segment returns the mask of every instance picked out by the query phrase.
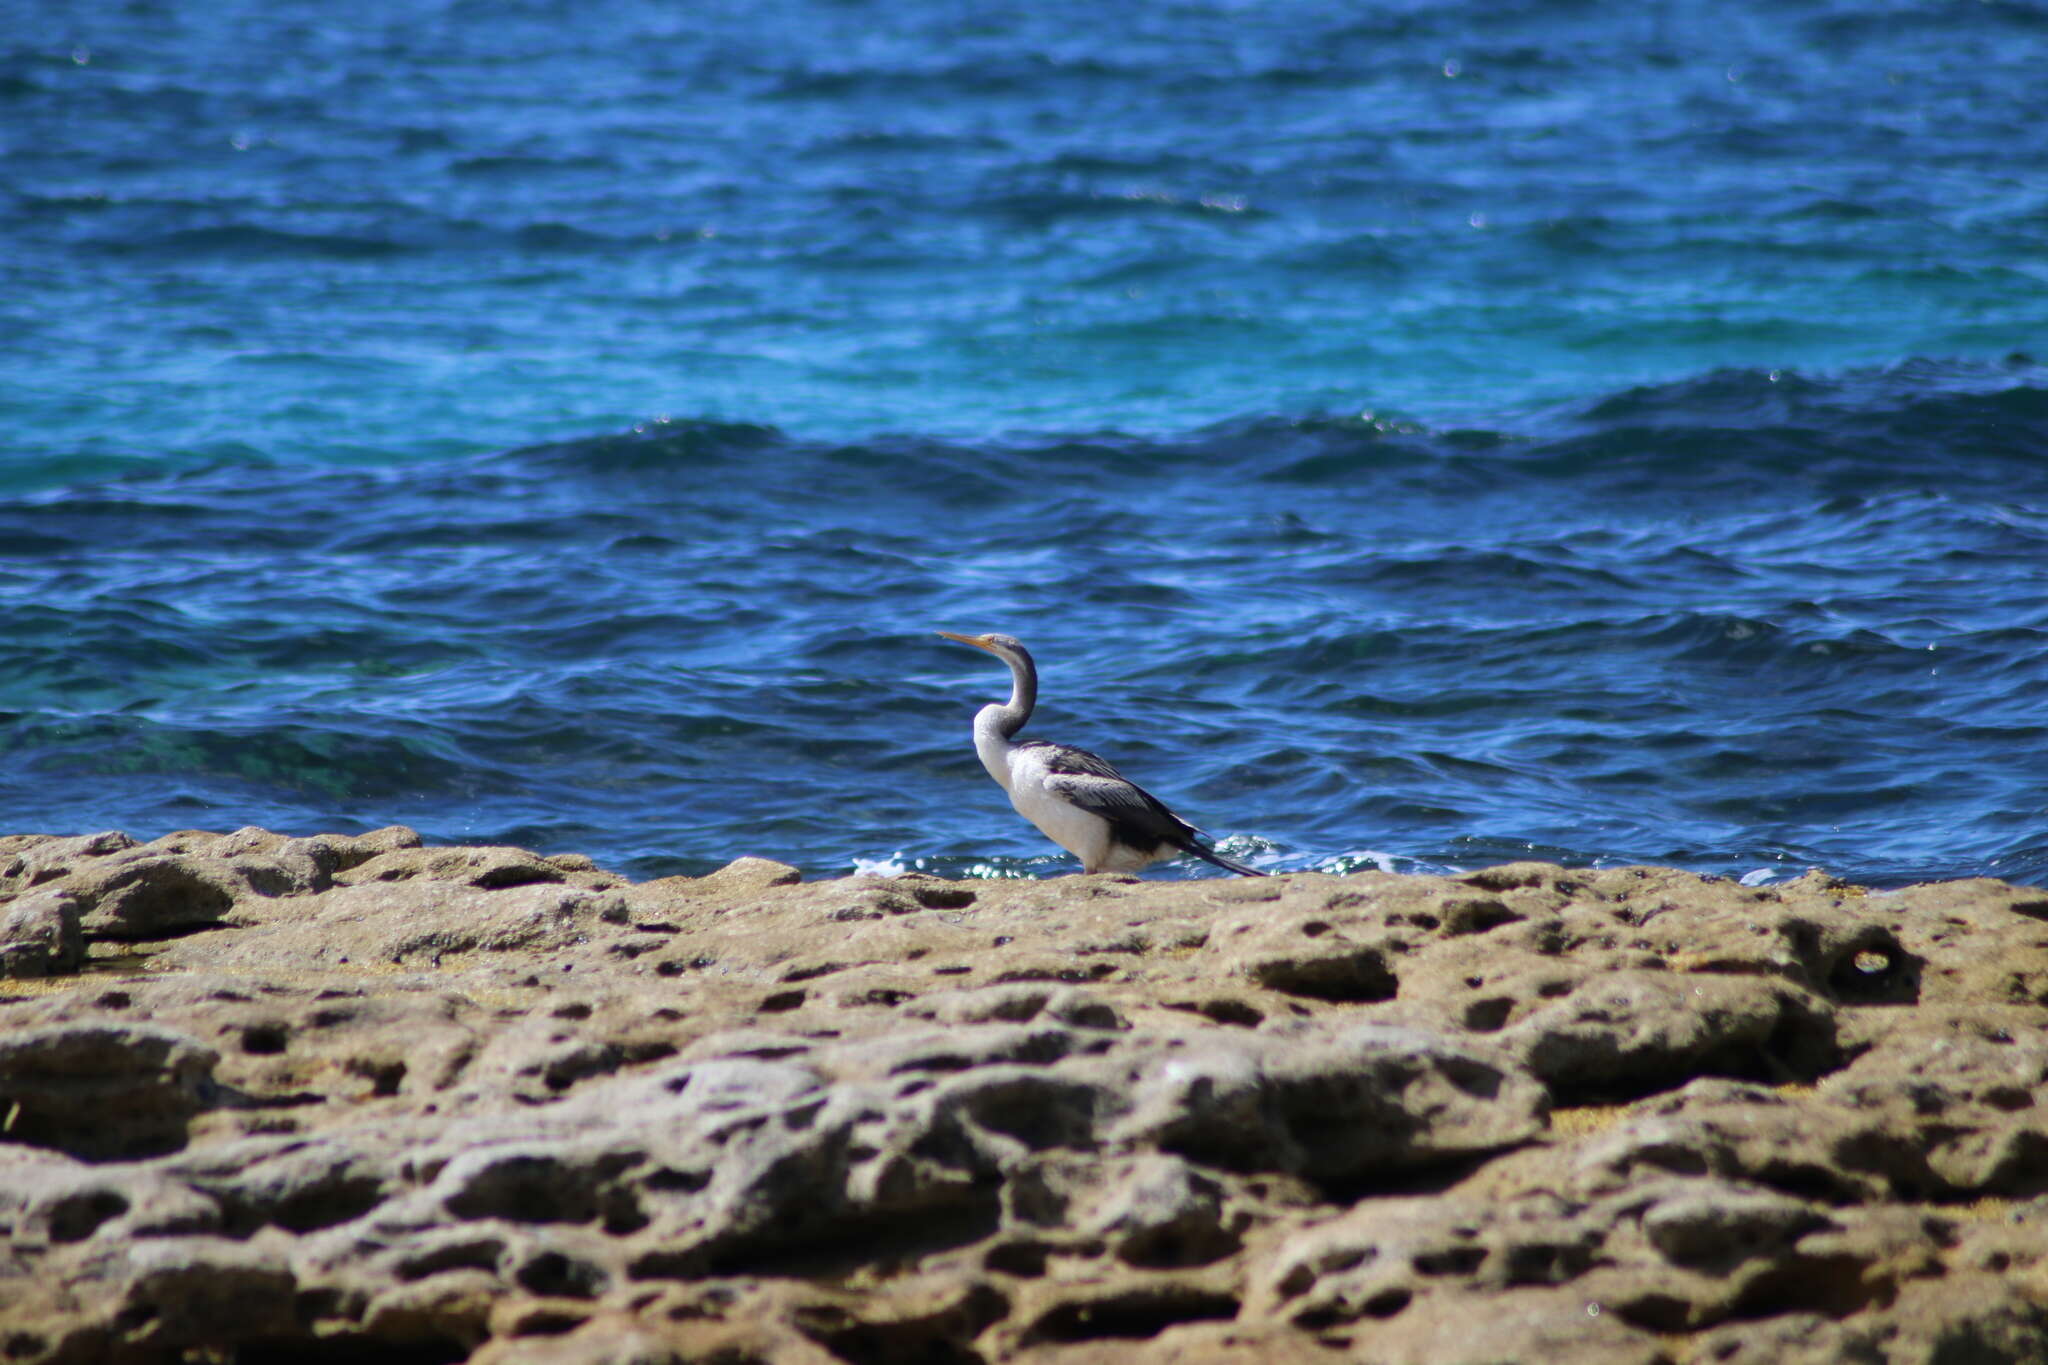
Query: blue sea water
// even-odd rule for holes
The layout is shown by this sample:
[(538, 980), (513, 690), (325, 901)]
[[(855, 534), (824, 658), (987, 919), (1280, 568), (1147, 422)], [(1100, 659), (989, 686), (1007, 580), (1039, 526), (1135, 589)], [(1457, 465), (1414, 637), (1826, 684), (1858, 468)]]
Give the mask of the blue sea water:
[(1044, 875), (1074, 866), (1013, 814), (970, 753), (968, 718), (1007, 685), (997, 665), (930, 632), (1004, 630), (1028, 640), (1046, 672), (1038, 734), (1100, 749), (1238, 854), (1275, 869), (1656, 861), (1764, 880), (1818, 867), (1877, 884), (1976, 874), (2048, 881), (2048, 205), (2048, 7), (2024, 3), (1330, 3), (1173, 0), (1158, 4), (360, 0), (0, 2), (0, 831), (414, 825), (436, 841), (514, 841), (652, 876), (766, 854), (823, 874), (895, 864), (968, 875)]

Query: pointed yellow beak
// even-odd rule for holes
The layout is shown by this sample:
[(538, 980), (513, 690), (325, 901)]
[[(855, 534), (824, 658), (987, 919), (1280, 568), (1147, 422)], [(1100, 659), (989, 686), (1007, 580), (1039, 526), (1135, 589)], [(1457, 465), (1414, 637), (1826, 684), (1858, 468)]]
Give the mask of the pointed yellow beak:
[(979, 637), (939, 630), (936, 634), (951, 640), (974, 647), (993, 652), (985, 636)]

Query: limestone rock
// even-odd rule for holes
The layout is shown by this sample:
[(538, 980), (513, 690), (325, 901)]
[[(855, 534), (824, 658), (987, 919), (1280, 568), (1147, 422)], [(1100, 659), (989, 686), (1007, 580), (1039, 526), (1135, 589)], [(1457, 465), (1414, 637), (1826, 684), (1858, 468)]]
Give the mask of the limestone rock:
[(565, 881), (570, 872), (557, 863), (519, 848), (501, 847), (443, 849), (439, 848), (401, 847), (375, 854), (338, 873), (335, 880), (347, 885), (415, 880), (453, 882), (478, 889), (489, 890)]
[(96, 936), (129, 940), (163, 939), (184, 931), (220, 924), (243, 886), (232, 865), (222, 860), (182, 856), (138, 856), (112, 861), (110, 865), (73, 874), (64, 884), (88, 905), (80, 920), (85, 931)]
[(1823, 1000), (1764, 975), (1685, 974), (1636, 970), (1607, 973), (1583, 980), (1498, 1037), (1535, 1075), (1571, 1093), (1622, 1093), (1653, 1086), (1674, 1072), (1734, 1075), (1778, 1081), (1807, 1080), (1825, 1072), (1839, 1057), (1833, 1011)]
[(0, 1356), (29, 1364), (283, 1356), (568, 1361), (1227, 1363), (2048, 1359), (2048, 898), (1990, 881), (1871, 894), (1818, 875), (1763, 889), (1658, 868), (1566, 869), (1532, 861), (1446, 878), (1377, 874), (1157, 883), (1115, 876), (963, 883), (918, 875), (803, 883), (793, 867), (744, 858), (709, 876), (629, 884), (573, 854), (430, 848), (400, 827), (359, 836), (181, 831), (141, 845), (123, 835), (0, 837), (0, 1116)]
[(1278, 1170), (1337, 1185), (1523, 1143), (1540, 1132), (1549, 1099), (1532, 1078), (1486, 1052), (1433, 1035), (1368, 1023), (1322, 1038), (1246, 1037), (1183, 1050), (1156, 1068), (1132, 1077), (1133, 1110), (1117, 1131), (1206, 1164), (1233, 1170)]
[(80, 899), (76, 893), (59, 887), (32, 892), (0, 907), (0, 978), (40, 978), (74, 973), (84, 961), (85, 950)]
[(750, 856), (737, 859), (700, 879), (700, 889), (722, 895), (738, 894), (748, 890), (757, 890), (796, 884), (801, 880), (801, 873), (794, 867), (768, 859)]
[(208, 1104), (210, 1075), (218, 1057), (211, 1049), (170, 1030), (139, 1023), (78, 1023), (0, 1033), (0, 1109), (6, 1110), (5, 1138), (100, 1159), (169, 1150), (184, 1144), (186, 1124)]
[(0, 836), (0, 894), (12, 895), (71, 875), (77, 866), (136, 848), (138, 842), (120, 831), (106, 831), (94, 834), (63, 838), (34, 835)]

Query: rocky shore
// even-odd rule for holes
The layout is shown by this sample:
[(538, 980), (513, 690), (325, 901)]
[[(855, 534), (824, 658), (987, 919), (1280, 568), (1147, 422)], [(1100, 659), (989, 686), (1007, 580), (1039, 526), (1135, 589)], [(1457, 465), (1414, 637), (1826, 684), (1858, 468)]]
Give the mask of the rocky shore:
[(1453, 878), (1371, 874), (1155, 883), (1114, 876), (962, 883), (915, 875), (802, 883), (792, 868), (747, 857), (708, 877), (630, 883), (581, 859), (506, 848), (427, 848), (399, 828), (357, 837), (184, 833), (140, 845), (122, 835), (0, 838), (0, 1362), (304, 1361), (841, 1365), (1116, 1362), (1987, 1362), (2048, 1358), (2048, 891), (1977, 880), (1874, 893), (1817, 875), (1763, 889), (1662, 869), (1508, 865)]

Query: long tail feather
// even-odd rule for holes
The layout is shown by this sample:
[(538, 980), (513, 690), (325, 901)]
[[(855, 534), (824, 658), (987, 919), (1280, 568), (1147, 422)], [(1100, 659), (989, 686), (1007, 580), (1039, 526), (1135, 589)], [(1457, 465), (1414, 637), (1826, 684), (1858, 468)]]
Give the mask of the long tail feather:
[(1215, 865), (1242, 876), (1263, 877), (1269, 874), (1232, 859), (1198, 843), (1191, 841), (1183, 846), (1186, 851)]

